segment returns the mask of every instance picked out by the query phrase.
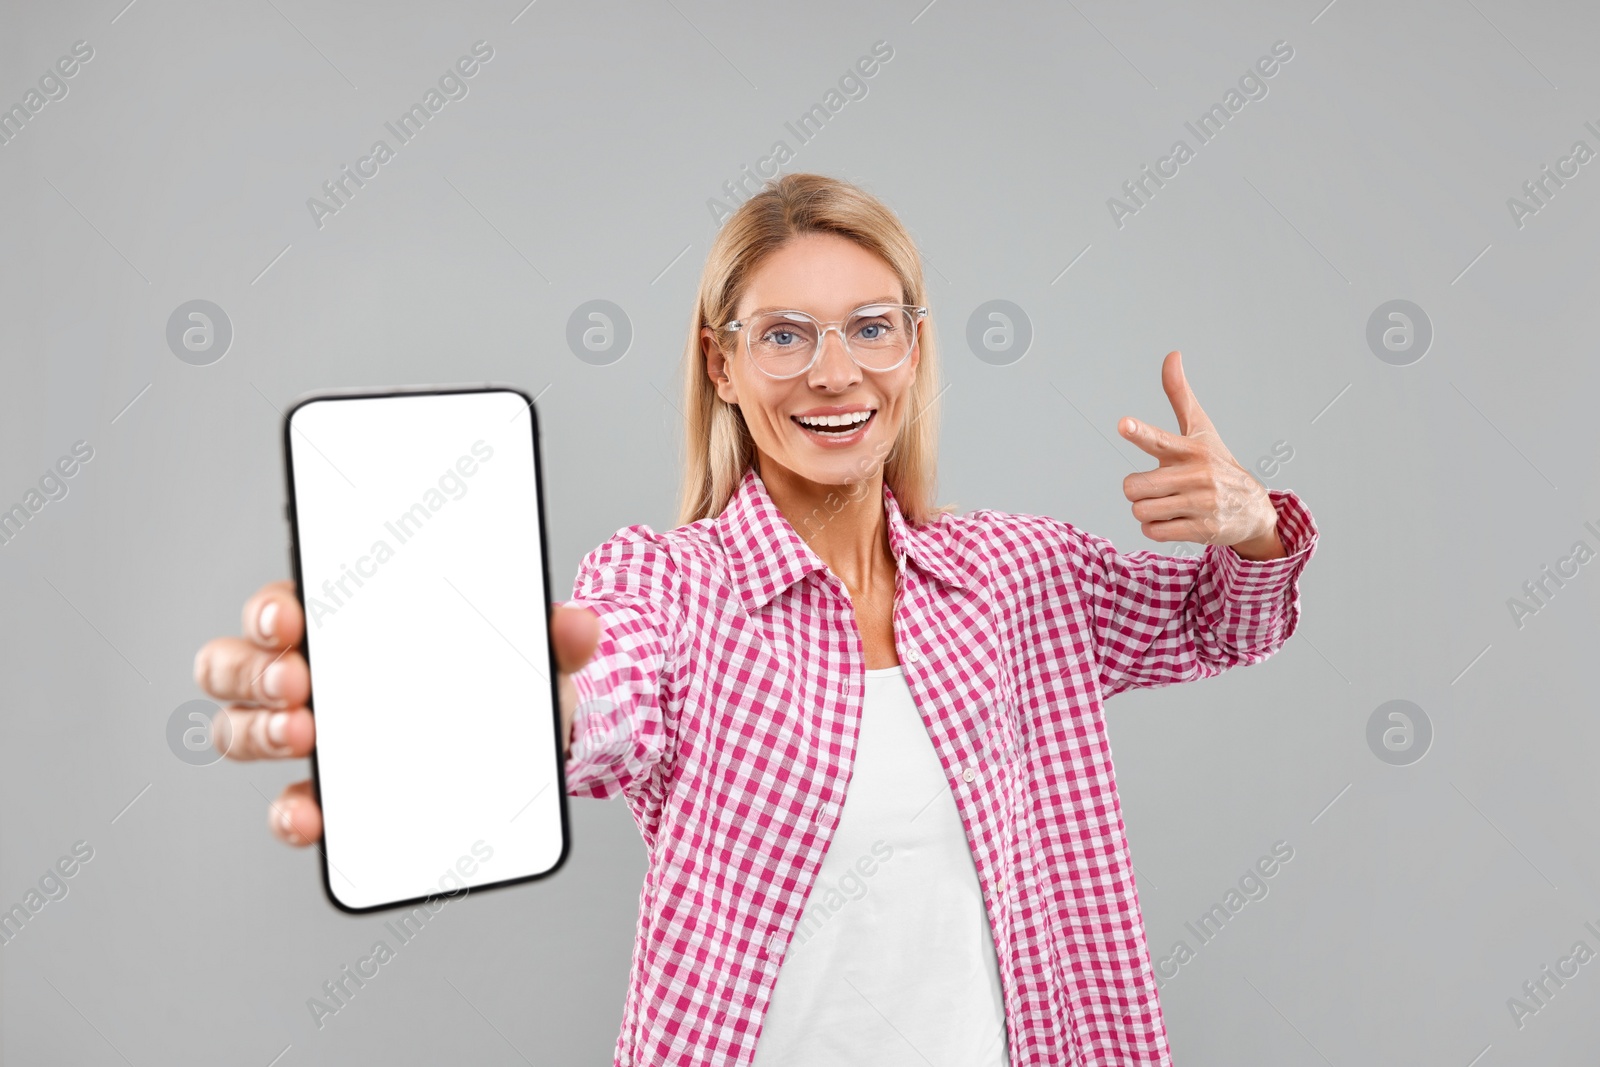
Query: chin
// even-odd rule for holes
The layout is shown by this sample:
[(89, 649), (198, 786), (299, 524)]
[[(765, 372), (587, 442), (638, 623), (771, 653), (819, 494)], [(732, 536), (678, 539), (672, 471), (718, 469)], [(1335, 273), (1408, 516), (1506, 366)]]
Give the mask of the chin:
[(868, 445), (837, 452), (827, 457), (814, 457), (790, 455), (791, 470), (803, 479), (820, 485), (844, 487), (870, 479), (876, 472), (879, 465), (876, 451)]

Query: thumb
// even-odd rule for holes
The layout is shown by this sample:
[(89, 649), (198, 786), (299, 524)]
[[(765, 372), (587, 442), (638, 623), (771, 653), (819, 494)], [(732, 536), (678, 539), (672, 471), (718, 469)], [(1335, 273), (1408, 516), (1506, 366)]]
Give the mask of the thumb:
[(550, 636), (560, 672), (568, 674), (576, 672), (589, 662), (597, 646), (600, 636), (599, 620), (591, 610), (558, 605), (553, 609), (550, 624)]
[(1180, 352), (1175, 350), (1166, 355), (1162, 370), (1162, 385), (1177, 418), (1179, 434), (1186, 436), (1203, 429), (1211, 428), (1211, 424), (1188, 382), (1183, 370)]

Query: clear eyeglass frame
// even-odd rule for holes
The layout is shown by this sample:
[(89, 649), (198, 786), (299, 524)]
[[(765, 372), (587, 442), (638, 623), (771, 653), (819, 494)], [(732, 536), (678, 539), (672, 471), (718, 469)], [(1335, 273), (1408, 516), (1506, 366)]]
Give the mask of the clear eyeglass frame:
[[(826, 336), (830, 330), (838, 333), (846, 353), (856, 365), (867, 371), (885, 373), (896, 369), (905, 363), (916, 346), (920, 323), (927, 315), (929, 309), (925, 306), (885, 303), (867, 303), (853, 310), (843, 319), (825, 323), (806, 312), (795, 309), (780, 310), (764, 313), (771, 315), (797, 316), (809, 321), (817, 327), (816, 339), (811, 358), (804, 367), (790, 374), (779, 375), (774, 373), (755, 357), (751, 349), (753, 331), (744, 331), (750, 320), (731, 320), (723, 325), (722, 330), (731, 333), (742, 333), (744, 340), (743, 348), (751, 363), (766, 376), (778, 380), (789, 380), (809, 372), (819, 360)], [(871, 308), (896, 309), (909, 313), (911, 325), (910, 339), (903, 354), (893, 365), (882, 367), (875, 367), (862, 363), (851, 346), (842, 327), (862, 312)]]

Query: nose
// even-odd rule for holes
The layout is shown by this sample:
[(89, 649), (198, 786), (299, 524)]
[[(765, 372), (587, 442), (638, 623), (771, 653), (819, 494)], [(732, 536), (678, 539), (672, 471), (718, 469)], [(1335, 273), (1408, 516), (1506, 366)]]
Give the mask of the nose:
[(818, 358), (808, 374), (808, 384), (817, 390), (830, 393), (842, 393), (862, 381), (862, 370), (851, 357), (844, 346), (842, 330), (837, 327), (829, 327), (820, 335), (819, 342), (821, 349)]

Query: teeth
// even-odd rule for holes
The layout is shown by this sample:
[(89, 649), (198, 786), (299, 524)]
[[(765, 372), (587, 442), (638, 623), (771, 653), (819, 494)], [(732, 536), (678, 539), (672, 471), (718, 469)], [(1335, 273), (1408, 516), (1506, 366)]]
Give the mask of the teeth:
[(864, 422), (873, 415), (871, 411), (859, 411), (841, 415), (821, 416), (796, 416), (797, 420), (803, 425), (811, 427), (839, 427), (856, 425)]

